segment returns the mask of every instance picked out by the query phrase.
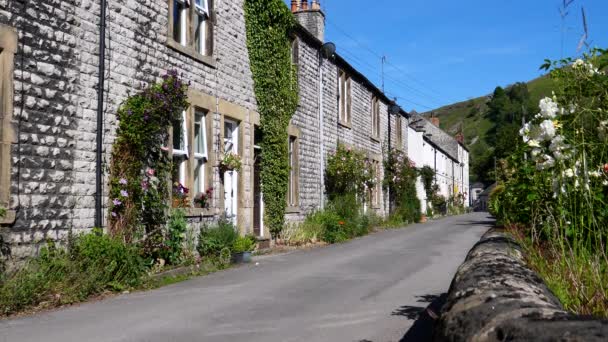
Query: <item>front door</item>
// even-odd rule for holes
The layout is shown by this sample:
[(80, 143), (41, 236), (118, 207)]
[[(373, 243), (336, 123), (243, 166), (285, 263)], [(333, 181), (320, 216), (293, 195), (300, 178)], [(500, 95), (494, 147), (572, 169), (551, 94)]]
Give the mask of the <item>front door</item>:
[[(236, 226), (238, 223), (237, 219), (238, 207), (238, 171), (234, 170), (224, 172), (224, 202), (226, 218)], [(231, 153), (238, 155), (239, 151), (238, 141), (239, 131), (238, 122), (230, 120), (225, 120), (224, 125), (224, 151), (226, 154)]]
[(263, 204), (263, 197), (261, 189), (261, 150), (260, 146), (261, 138), (261, 133), (259, 127), (256, 126), (254, 130), (254, 200), (254, 234), (259, 237), (264, 237), (263, 216), (264, 207)]

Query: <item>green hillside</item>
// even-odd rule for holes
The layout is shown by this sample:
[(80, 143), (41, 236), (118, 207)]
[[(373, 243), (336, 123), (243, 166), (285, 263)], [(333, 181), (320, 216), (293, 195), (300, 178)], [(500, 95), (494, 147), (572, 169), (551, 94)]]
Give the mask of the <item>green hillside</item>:
[[(432, 111), (422, 114), (427, 117), (434, 115), (440, 119), (440, 127), (447, 132), (453, 135), (462, 130), (465, 136), (465, 143), (471, 152), (471, 164), (473, 166), (483, 158), (487, 158), (488, 152), (494, 149), (488, 141), (488, 134), (496, 134), (495, 131), (502, 123), (496, 122), (489, 113), (490, 109), (488, 106), (492, 98), (492, 94), (476, 98), (442, 107)], [(548, 76), (543, 76), (526, 83), (529, 99), (527, 104), (521, 109), (530, 117), (536, 114), (537, 109), (537, 105), (540, 99), (546, 96), (551, 96), (553, 82)], [(487, 180), (472, 169), (471, 178), (472, 181), (482, 180), (481, 181)], [(505, 88), (508, 91), (510, 87)]]

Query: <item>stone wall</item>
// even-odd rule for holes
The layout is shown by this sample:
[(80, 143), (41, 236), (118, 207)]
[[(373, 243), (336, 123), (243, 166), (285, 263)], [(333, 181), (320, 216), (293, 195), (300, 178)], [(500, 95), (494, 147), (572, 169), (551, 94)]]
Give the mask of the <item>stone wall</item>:
[[(45, 1), (8, 1), (0, 4), (0, 22), (16, 29), (18, 33), (18, 49), (15, 55), (14, 116), (19, 142), (12, 149), (12, 167), (11, 208), (17, 212), (15, 223), (1, 229), (12, 245), (13, 258), (29, 255), (37, 244), (47, 239), (60, 240), (66, 237), (68, 230), (80, 231), (90, 229), (94, 223), (95, 166), (96, 156), (97, 79), (100, 9), (98, 0), (49, 0)], [(108, 2), (107, 16), (106, 71), (103, 144), (104, 148), (104, 171), (108, 167), (116, 125), (116, 109), (127, 96), (158, 80), (169, 69), (176, 69), (193, 89), (253, 113), (256, 106), (246, 44), (244, 15), (242, 1), (215, 1), (214, 22), (214, 52), (207, 64), (168, 46), (168, 0), (122, 0)], [(217, 143), (221, 116), (214, 111), (213, 135)], [(251, 204), (250, 187), (244, 187), (244, 206)], [(250, 179), (250, 165), (246, 162), (243, 178)], [(248, 124), (243, 127), (249, 131), (252, 126)], [(217, 193), (214, 203), (220, 203)], [(219, 177), (215, 177), (214, 184), (219, 183)], [(248, 132), (244, 140), (251, 140)]]
[(464, 263), (458, 270), (453, 280), (435, 332), (435, 341), (604, 341), (608, 340), (608, 321), (573, 315), (564, 311), (560, 303), (536, 273), (527, 267), (521, 248), (506, 234), (498, 230), (492, 230), (484, 235), (481, 240), (469, 253)]

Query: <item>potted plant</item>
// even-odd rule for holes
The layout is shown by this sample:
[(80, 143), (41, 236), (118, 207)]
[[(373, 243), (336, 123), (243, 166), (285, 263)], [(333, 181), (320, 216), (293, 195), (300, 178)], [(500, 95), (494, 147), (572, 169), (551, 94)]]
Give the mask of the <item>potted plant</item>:
[(204, 193), (200, 193), (196, 196), (195, 197), (193, 201), (196, 208), (201, 208), (208, 209), (211, 201), (213, 192), (213, 188), (208, 188)]
[(221, 173), (228, 171), (237, 171), (237, 172), (241, 170), (242, 163), (239, 155), (231, 152), (224, 154), (224, 156), (219, 165)]
[(173, 187), (172, 208), (188, 208), (190, 205), (188, 197), (189, 191), (185, 186), (178, 182), (174, 182)]
[(252, 236), (245, 236), (243, 237), (238, 237), (234, 242), (232, 248), (232, 262), (236, 264), (246, 263), (250, 263), (252, 259), (251, 253), (255, 248), (255, 238)]

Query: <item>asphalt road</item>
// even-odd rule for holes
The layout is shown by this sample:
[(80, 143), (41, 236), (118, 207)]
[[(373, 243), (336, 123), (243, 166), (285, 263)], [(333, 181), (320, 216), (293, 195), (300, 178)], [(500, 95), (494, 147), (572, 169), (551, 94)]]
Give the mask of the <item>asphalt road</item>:
[(147, 292), (130, 294), (29, 317), (0, 321), (0, 341), (36, 341), (55, 342), (78, 341), (277, 341), (396, 341), (419, 340), (421, 335), (411, 330), (418, 313), (439, 295), (446, 292), (457, 267), (462, 263), (467, 252), (490, 226), (492, 220), (485, 214), (476, 213), (378, 233), (343, 244), (312, 250), (258, 258), (258, 263), (225, 271)]

